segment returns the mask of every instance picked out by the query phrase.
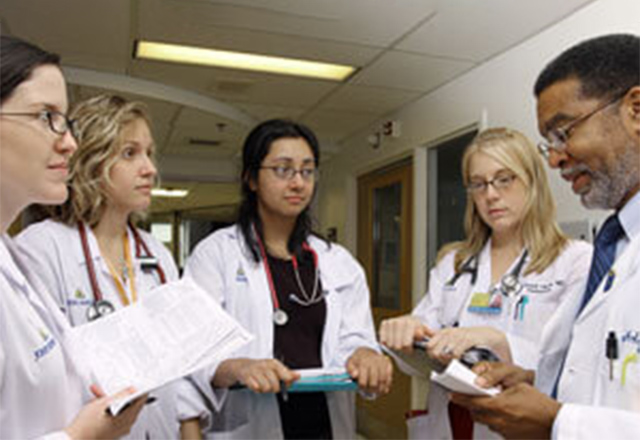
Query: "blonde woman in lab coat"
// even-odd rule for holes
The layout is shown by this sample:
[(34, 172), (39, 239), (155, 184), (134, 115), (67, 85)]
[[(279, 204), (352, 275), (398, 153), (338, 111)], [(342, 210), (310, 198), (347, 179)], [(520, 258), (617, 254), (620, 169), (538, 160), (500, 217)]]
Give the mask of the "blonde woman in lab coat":
[[(591, 246), (585, 242), (568, 240), (555, 221), (555, 208), (542, 159), (531, 142), (519, 132), (504, 128), (493, 128), (480, 133), (466, 149), (462, 162), (463, 179), (468, 195), (465, 223), (466, 239), (446, 246), (440, 251), (437, 262), (429, 277), (429, 290), (411, 314), (383, 321), (380, 327), (380, 342), (393, 349), (410, 349), (415, 340), (430, 337), (427, 347), (429, 355), (445, 363), (460, 356), (472, 346), (491, 347), (503, 360), (534, 367), (537, 361), (538, 347), (545, 324), (566, 297), (583, 289), (592, 251)], [(496, 436), (483, 425), (472, 425), (470, 418), (460, 414), (461, 408), (447, 403), (446, 393), (438, 386), (432, 384), (428, 404), (428, 415), (412, 421), (426, 438), (465, 438), (472, 433), (477, 439)]]
[(316, 189), (319, 161), (319, 146), (315, 135), (305, 126), (292, 121), (275, 119), (259, 124), (247, 137), (243, 149), (242, 200), (238, 224), (215, 232), (197, 245), (186, 266), (185, 274), (216, 298), (224, 308), (254, 335), (255, 339), (232, 359), (222, 362), (213, 373), (201, 377), (200, 386), (209, 395), (239, 384), (248, 389), (228, 391), (222, 412), (214, 416), (213, 438), (262, 439), (285, 438), (355, 438), (355, 413), (353, 392), (290, 393), (286, 399), (279, 393), (282, 384), (289, 385), (300, 376), (292, 370), (303, 368), (345, 368), (362, 389), (385, 394), (390, 388), (392, 368), (390, 361), (378, 351), (370, 308), (369, 292), (363, 269), (346, 250), (315, 235), (311, 227), (310, 205)]
[(139, 399), (119, 416), (112, 417), (105, 413), (113, 398), (103, 396), (99, 389), (92, 386), (91, 390), (96, 397), (88, 403), (89, 385), (84, 381), (85, 376), (74, 363), (65, 343), (70, 327), (47, 292), (45, 286), (35, 278), (18, 254), (6, 231), (24, 208), (33, 203), (53, 204), (62, 203), (68, 196), (66, 185), (69, 157), (78, 147), (72, 133), (74, 123), (66, 115), (68, 105), (65, 81), (59, 66), (59, 57), (16, 38), (0, 36), (0, 217), (0, 390), (0, 438), (6, 439), (46, 437), (52, 439), (68, 439), (115, 438), (127, 433), (143, 406), (146, 396)]
[[(81, 325), (133, 303), (141, 296), (150, 295), (154, 287), (178, 278), (178, 272), (171, 256), (165, 246), (148, 233), (135, 227), (132, 223), (148, 208), (157, 173), (154, 161), (155, 145), (150, 129), (150, 118), (143, 104), (110, 95), (102, 95), (87, 100), (75, 106), (72, 113), (77, 128), (79, 148), (70, 161), (70, 196), (68, 202), (55, 211), (54, 218), (32, 225), (19, 235), (17, 242), (29, 265), (47, 286), (55, 301), (73, 326)], [(181, 428), (186, 437), (200, 437), (200, 428), (197, 418), (206, 414), (203, 407), (198, 410), (198, 394), (188, 381), (182, 380), (154, 392), (155, 402), (147, 406), (132, 429), (131, 438), (179, 438)]]

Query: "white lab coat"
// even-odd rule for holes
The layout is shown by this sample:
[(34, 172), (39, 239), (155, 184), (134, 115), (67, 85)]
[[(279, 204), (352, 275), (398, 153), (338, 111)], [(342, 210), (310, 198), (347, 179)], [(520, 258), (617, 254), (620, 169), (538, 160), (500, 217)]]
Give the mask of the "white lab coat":
[(51, 440), (69, 438), (62, 430), (73, 420), (81, 408), (89, 385), (82, 380), (84, 376), (70, 360), (65, 344), (65, 335), (71, 329), (40, 281), (30, 277), (26, 270), (26, 265), (19, 261), (8, 237), (0, 237), (0, 439), (22, 439), (45, 437)]
[[(519, 295), (509, 298), (503, 297), (501, 314), (491, 315), (468, 311), (473, 293), (491, 291), (491, 266), (490, 249), (490, 239), (480, 253), (477, 280), (472, 287), (470, 274), (463, 274), (452, 287), (447, 285), (454, 275), (454, 252), (449, 253), (430, 273), (429, 290), (412, 313), (433, 330), (448, 327), (457, 323), (460, 327), (483, 326), (494, 327), (506, 333), (514, 363), (532, 369), (538, 364), (538, 347), (545, 324), (565, 298), (583, 292), (592, 252), (592, 245), (581, 241), (571, 241), (553, 263), (542, 273), (521, 274), (520, 279), (523, 289)], [(424, 438), (442, 439), (451, 437), (447, 407), (448, 401), (447, 392), (436, 384), (432, 384), (428, 400), (428, 413), (422, 420), (413, 422), (424, 426)], [(474, 438), (497, 438), (496, 434), (483, 425), (474, 424)], [(525, 306), (522, 318), (515, 319), (517, 301), (526, 294), (529, 301)], [(505, 273), (510, 273), (518, 262), (519, 256)], [(526, 271), (526, 263), (522, 271)]]
[[(239, 228), (232, 226), (214, 233), (197, 245), (186, 266), (185, 274), (214, 296), (230, 314), (255, 336), (254, 340), (232, 357), (273, 358), (273, 338), (272, 303), (266, 275), (262, 263), (255, 263), (246, 249)], [(354, 258), (341, 246), (332, 243), (329, 248), (325, 242), (310, 236), (309, 243), (318, 255), (320, 277), (327, 307), (326, 321), (321, 349), (322, 367), (344, 367), (351, 354), (359, 347), (368, 347), (378, 351), (370, 308), (369, 292), (364, 271)], [(245, 390), (228, 392), (222, 411), (214, 416), (214, 438), (259, 439), (283, 438), (276, 397), (272, 394), (258, 394)], [(355, 438), (355, 417), (354, 394), (350, 392), (326, 393), (334, 439)], [(207, 375), (200, 375), (199, 384), (205, 393), (210, 393), (213, 370)]]
[[(640, 438), (640, 235), (636, 236), (616, 260), (612, 269), (616, 275), (609, 290), (605, 292), (606, 276), (596, 292), (577, 319), (575, 317), (580, 307), (584, 291), (574, 292), (548, 324), (542, 337), (540, 359), (536, 375), (537, 387), (550, 394), (561, 369), (562, 374), (558, 389), (558, 399), (563, 405), (554, 423), (553, 437), (565, 439), (597, 439), (610, 438), (621, 439)], [(609, 331), (615, 331), (618, 338), (619, 357), (614, 363), (614, 380), (609, 379), (609, 361), (605, 356), (605, 342)], [(625, 385), (621, 382), (624, 359), (635, 355), (639, 358), (627, 363)], [(562, 361), (568, 349), (568, 353), (563, 368)], [(629, 336), (622, 341), (624, 335)]]
[[(50, 219), (30, 226), (16, 238), (19, 250), (34, 272), (47, 286), (55, 301), (73, 326), (81, 325), (87, 322), (87, 308), (93, 304), (94, 299), (78, 229)], [(180, 420), (199, 417), (203, 424), (207, 423), (208, 413), (197, 390), (188, 381), (180, 380), (154, 391), (152, 395), (158, 400), (144, 408), (127, 438), (179, 438)], [(97, 281), (105, 300), (109, 301), (117, 309), (123, 307), (105, 259), (101, 255), (97, 240), (90, 227), (85, 226), (91, 256), (95, 268)], [(161, 283), (157, 270), (142, 270), (140, 259), (136, 255), (135, 241), (132, 232), (128, 230), (130, 251), (133, 261), (137, 295), (141, 299)], [(178, 271), (167, 248), (146, 231), (138, 230), (141, 237), (164, 271), (168, 282), (178, 279)], [(128, 281), (124, 287), (129, 298), (133, 298)], [(143, 249), (140, 256), (146, 256)]]

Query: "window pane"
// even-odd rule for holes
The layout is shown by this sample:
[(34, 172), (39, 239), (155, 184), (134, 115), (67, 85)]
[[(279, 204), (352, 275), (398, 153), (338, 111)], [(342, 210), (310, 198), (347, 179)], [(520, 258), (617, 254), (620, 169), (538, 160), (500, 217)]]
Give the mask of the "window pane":
[(374, 190), (373, 199), (374, 216), (373, 223), (373, 241), (374, 247), (373, 260), (373, 277), (372, 284), (373, 306), (391, 309), (400, 309), (400, 294), (399, 290), (400, 280), (400, 274), (401, 236), (400, 231), (402, 183), (395, 183)]

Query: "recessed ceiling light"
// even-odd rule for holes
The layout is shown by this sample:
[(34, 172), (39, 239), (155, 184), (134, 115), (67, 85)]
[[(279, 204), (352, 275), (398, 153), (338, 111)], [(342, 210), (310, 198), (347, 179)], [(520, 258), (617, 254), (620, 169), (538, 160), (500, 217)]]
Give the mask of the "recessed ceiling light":
[(180, 189), (158, 188), (153, 188), (151, 191), (152, 196), (157, 197), (165, 197), (178, 198), (182, 198), (187, 196), (189, 191), (185, 189)]
[(342, 81), (349, 77), (357, 69), (351, 66), (334, 64), (289, 58), (278, 57), (189, 46), (146, 41), (137, 41), (134, 54), (136, 58), (164, 61), (179, 63), (204, 65), (264, 72), (324, 79)]

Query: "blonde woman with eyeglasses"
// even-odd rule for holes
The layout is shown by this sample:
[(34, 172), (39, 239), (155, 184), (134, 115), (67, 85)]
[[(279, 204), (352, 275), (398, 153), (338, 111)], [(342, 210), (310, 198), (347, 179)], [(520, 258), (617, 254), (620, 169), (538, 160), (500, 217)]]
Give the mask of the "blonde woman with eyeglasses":
[[(100, 95), (78, 103), (71, 112), (78, 138), (78, 149), (70, 160), (69, 200), (53, 212), (53, 218), (31, 225), (16, 238), (22, 254), (33, 270), (46, 284), (55, 301), (73, 327), (83, 325), (136, 302), (141, 298), (152, 295), (155, 287), (178, 278), (178, 271), (169, 250), (150, 234), (134, 225), (136, 221), (143, 217), (151, 202), (151, 190), (156, 183), (155, 144), (152, 134), (150, 117), (144, 104), (114, 95)], [(205, 422), (208, 413), (198, 393), (187, 380), (181, 380), (153, 392), (154, 402), (146, 406), (131, 431), (130, 438), (200, 438), (200, 421)]]
[[(489, 347), (504, 361), (535, 367), (538, 344), (545, 324), (566, 296), (582, 291), (589, 266), (592, 247), (585, 242), (569, 240), (560, 230), (555, 219), (555, 207), (542, 160), (535, 146), (521, 133), (507, 128), (494, 128), (481, 132), (466, 149), (462, 161), (462, 173), (468, 196), (465, 217), (466, 240), (443, 246), (429, 277), (429, 290), (411, 314), (382, 321), (380, 328), (380, 341), (387, 347), (398, 350), (411, 350), (415, 341), (425, 340), (428, 355), (444, 364), (462, 356), (470, 347)], [(425, 438), (486, 438), (496, 436), (483, 425), (474, 425), (462, 408), (447, 404), (446, 392), (437, 385), (432, 384), (428, 401), (428, 415), (411, 423), (420, 424)]]

